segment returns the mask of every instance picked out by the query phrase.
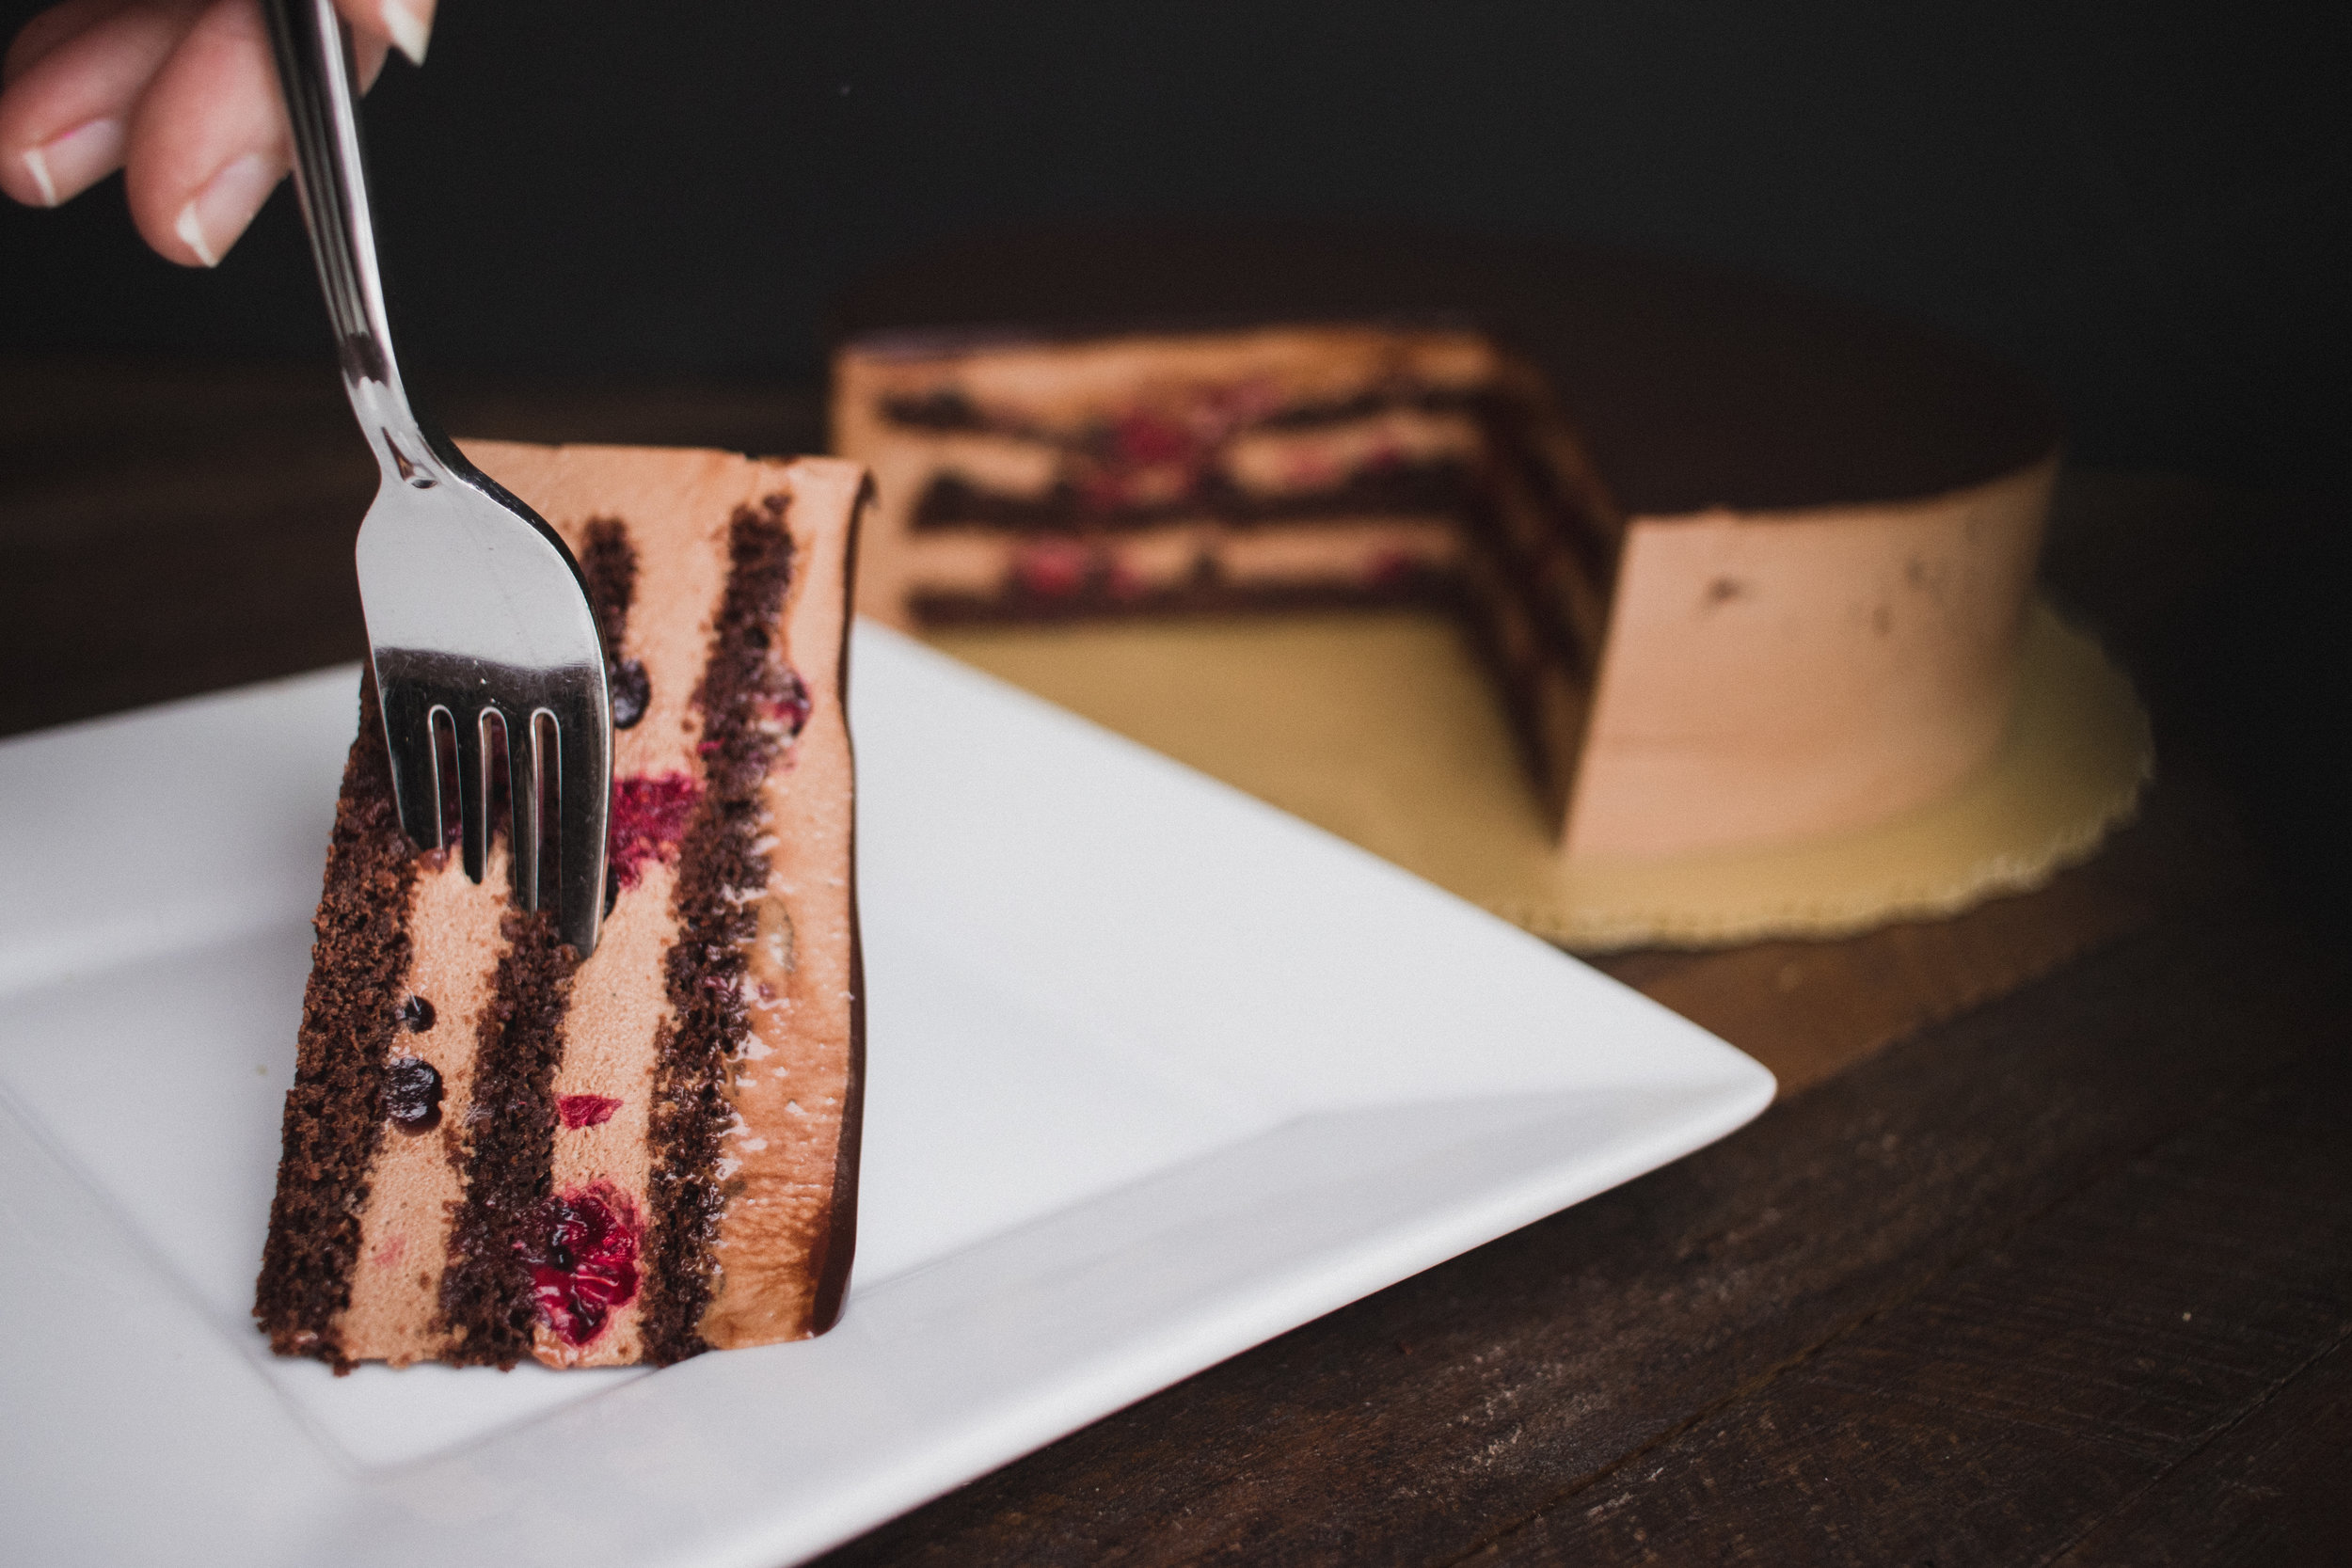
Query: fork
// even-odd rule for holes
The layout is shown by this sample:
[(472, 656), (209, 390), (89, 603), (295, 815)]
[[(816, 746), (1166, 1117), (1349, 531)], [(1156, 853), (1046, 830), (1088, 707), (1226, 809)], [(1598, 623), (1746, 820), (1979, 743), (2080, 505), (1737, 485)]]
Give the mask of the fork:
[(479, 883), (489, 855), (494, 772), (502, 751), (507, 763), (511, 857), (516, 902), (526, 911), (540, 907), (552, 801), (557, 929), (585, 958), (596, 943), (604, 904), (612, 739), (606, 653), (578, 563), (561, 538), (534, 512), (480, 471), (411, 406), (394, 356), (378, 266), (356, 104), (358, 93), (349, 33), (330, 0), (262, 0), (293, 134), (297, 189), (334, 331), (345, 389), (382, 473), (357, 541), (358, 571), (399, 818), (405, 834), (424, 850), (446, 847), (442, 751), (454, 752), (464, 871)]

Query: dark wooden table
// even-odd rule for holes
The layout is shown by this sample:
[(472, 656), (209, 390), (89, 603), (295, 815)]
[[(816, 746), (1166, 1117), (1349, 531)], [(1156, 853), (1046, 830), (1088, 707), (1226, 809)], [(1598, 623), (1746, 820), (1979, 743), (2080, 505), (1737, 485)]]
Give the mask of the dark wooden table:
[[(2046, 577), (2135, 672), (2157, 717), (2162, 773), (2140, 822), (2041, 893), (1846, 941), (1616, 956), (1602, 966), (1749, 1050), (1781, 1075), (1782, 1100), (1748, 1129), (1690, 1159), (1430, 1271), (1168, 1389), (845, 1546), (828, 1562), (1617, 1561), (1918, 1564), (2352, 1562), (2352, 1000), (2344, 962), (2346, 641), (2328, 512), (2153, 476), (2074, 474), (2065, 485)], [(0, 734), (358, 657), (363, 648), (348, 549), (373, 477), (326, 369), (73, 362), (0, 365)], [(815, 399), (804, 391), (695, 387), (555, 388), (457, 382), (437, 399), (456, 430), (514, 437), (694, 442), (779, 451), (817, 439)]]

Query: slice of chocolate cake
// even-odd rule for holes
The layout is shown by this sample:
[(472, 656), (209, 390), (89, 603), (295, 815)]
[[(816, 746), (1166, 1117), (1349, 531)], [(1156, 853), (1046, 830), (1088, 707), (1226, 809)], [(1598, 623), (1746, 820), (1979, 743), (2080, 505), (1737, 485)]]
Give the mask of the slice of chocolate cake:
[(979, 245), (901, 270), (853, 299), (833, 368), (834, 449), (872, 467), (880, 498), (860, 569), (860, 609), (912, 628), (1184, 611), (1421, 603), (1454, 611), (1491, 671), (1568, 856), (1642, 858), (1788, 841), (1863, 827), (1942, 796), (1987, 760), (2004, 731), (2055, 460), (2055, 424), (2024, 377), (1944, 336), (1760, 285), (1575, 248), (1230, 234), (1046, 239)]
[(838, 460), (755, 461), (712, 451), (468, 443), (468, 454), (558, 529), (581, 562), (611, 656), (616, 738), (608, 912), (596, 952), (582, 963), (545, 916), (514, 910), (498, 859), (476, 884), (447, 852), (418, 853), (397, 828), (373, 691), (364, 690), (329, 855), (256, 1315), (278, 1352), (326, 1360), (576, 1365), (652, 1362), (822, 1333), (839, 1313), (852, 1256), (862, 1068), (863, 1000), (852, 863), (852, 766), (844, 703), (851, 550), (866, 486), (861, 469)]

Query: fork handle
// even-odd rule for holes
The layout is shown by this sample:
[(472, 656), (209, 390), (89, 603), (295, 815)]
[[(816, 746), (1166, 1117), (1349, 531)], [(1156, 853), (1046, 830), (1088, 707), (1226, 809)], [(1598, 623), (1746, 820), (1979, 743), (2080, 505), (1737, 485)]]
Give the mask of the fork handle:
[(404, 483), (426, 489), (449, 477), (472, 477), (471, 467), (410, 405), (393, 351), (377, 257), (357, 103), (358, 94), (350, 35), (332, 0), (261, 0), (274, 48), (294, 144), (296, 187), (338, 347), (342, 379), (364, 435), (375, 451), (387, 485)]

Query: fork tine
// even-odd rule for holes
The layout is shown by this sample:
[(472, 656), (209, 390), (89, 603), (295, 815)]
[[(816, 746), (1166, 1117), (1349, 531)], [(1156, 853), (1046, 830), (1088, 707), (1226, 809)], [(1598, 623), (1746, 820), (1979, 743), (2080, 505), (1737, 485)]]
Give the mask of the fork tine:
[(434, 705), (413, 682), (396, 679), (379, 692), (397, 811), (404, 832), (419, 847), (429, 850), (443, 847), (439, 767), (433, 731)]
[(604, 907), (607, 875), (607, 811), (611, 798), (601, 743), (601, 716), (590, 711), (586, 699), (576, 698), (562, 715), (551, 715), (547, 730), (555, 785), (549, 794), (556, 805), (559, 880), (559, 927), (565, 940), (582, 954), (592, 952), (597, 940)]
[(525, 911), (535, 911), (540, 906), (543, 828), (541, 820), (545, 759), (541, 744), (540, 719), (547, 709), (531, 709), (519, 736), (511, 723), (506, 726), (510, 781), (511, 843), (516, 905)]
[(493, 741), (490, 728), (499, 716), (493, 708), (485, 707), (455, 725), (461, 824), (462, 864), (468, 877), (477, 884), (484, 879), (490, 831), (489, 788)]

